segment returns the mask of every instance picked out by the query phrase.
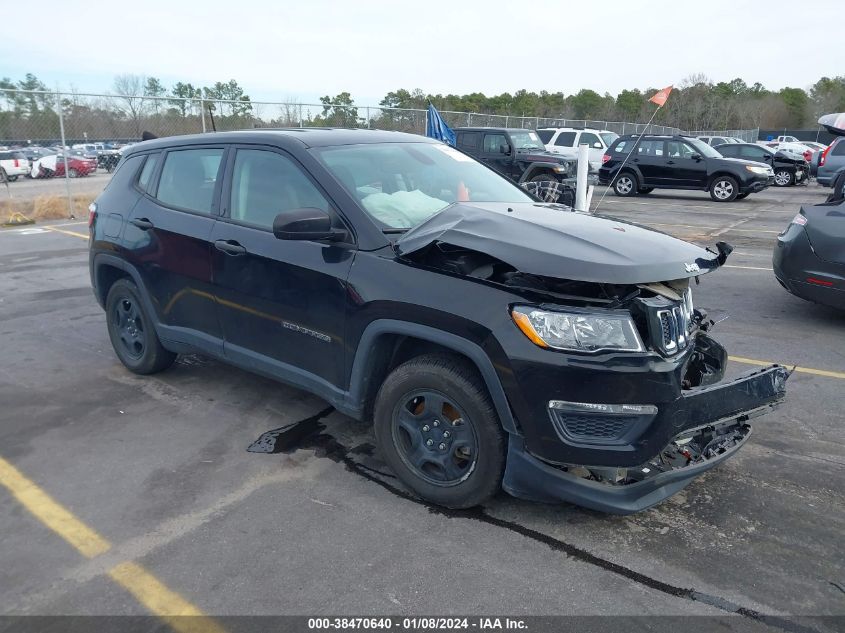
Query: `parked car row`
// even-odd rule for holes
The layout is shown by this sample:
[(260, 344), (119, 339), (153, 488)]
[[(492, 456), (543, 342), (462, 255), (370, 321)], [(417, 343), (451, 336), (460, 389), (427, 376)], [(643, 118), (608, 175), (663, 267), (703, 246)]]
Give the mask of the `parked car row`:
[(738, 158), (726, 158), (716, 149), (696, 137), (677, 135), (627, 135), (617, 138), (603, 157), (599, 175), (599, 184), (611, 186), (618, 196), (628, 196), (648, 194), (656, 188), (709, 191), (712, 199), (718, 202), (727, 202), (743, 198), (752, 193), (760, 191), (775, 183), (775, 174), (772, 166), (753, 160)]

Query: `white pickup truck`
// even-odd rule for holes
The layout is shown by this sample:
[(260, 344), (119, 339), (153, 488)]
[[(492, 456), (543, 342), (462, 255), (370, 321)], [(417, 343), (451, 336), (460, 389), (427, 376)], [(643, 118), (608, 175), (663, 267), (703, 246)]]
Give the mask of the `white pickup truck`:
[(611, 131), (586, 128), (539, 128), (537, 133), (548, 151), (563, 156), (568, 159), (577, 160), (579, 145), (586, 143), (589, 147), (589, 160), (591, 171), (597, 171), (602, 163), (602, 156), (619, 135)]

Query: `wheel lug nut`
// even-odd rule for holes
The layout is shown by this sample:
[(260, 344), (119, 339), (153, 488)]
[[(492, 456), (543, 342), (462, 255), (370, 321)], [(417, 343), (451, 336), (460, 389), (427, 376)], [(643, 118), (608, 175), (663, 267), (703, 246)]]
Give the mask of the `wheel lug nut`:
[(446, 446), (446, 444), (444, 443), (440, 443), (438, 448), (441, 450), (445, 450)]
[(426, 442), (427, 447), (428, 446), (432, 446), (433, 445), (433, 441), (432, 439), (428, 439)]
[(422, 429), (424, 432), (428, 432), (430, 429), (431, 428), (427, 425), (424, 425), (422, 428)]
[(438, 427), (439, 425), (439, 420), (434, 420), (433, 425), (434, 427)]
[(449, 438), (451, 434), (448, 430), (443, 432), (443, 437), (445, 438)]

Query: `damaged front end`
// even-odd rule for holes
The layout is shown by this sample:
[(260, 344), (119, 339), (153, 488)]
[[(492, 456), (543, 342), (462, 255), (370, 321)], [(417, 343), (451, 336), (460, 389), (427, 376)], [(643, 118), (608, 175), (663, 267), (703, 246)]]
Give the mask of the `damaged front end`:
[[(509, 206), (488, 208), (455, 207), (411, 231), (396, 244), (398, 256), (408, 263), (498, 287), (519, 299), (509, 306), (516, 329), (500, 337), (512, 369), (513, 392), (508, 396), (520, 428), (510, 436), (503, 488), (514, 496), (539, 501), (566, 501), (605, 512), (623, 514), (645, 510), (677, 492), (703, 472), (729, 458), (747, 441), (752, 429), (749, 421), (772, 410), (784, 399), (788, 370), (776, 365), (724, 381), (728, 353), (708, 334), (715, 322), (693, 304), (691, 281), (725, 263), (732, 247), (720, 242), (712, 252), (652, 230), (616, 220), (568, 212), (541, 205), (531, 209)], [(602, 327), (609, 345), (595, 341)], [(581, 327), (576, 337), (561, 331)]]

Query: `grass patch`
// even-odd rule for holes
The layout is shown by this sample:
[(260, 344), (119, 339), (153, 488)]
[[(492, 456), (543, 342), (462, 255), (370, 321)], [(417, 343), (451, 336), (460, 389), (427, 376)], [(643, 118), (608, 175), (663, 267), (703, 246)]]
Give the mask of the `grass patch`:
[[(14, 213), (21, 213), (26, 217), (36, 221), (65, 219), (69, 218), (68, 200), (66, 196), (54, 195), (45, 195), (26, 200), (10, 199), (3, 199), (0, 189), (0, 224), (7, 221)], [(73, 211), (77, 218), (87, 218), (87, 206), (96, 198), (96, 194), (76, 194), (71, 196)]]

